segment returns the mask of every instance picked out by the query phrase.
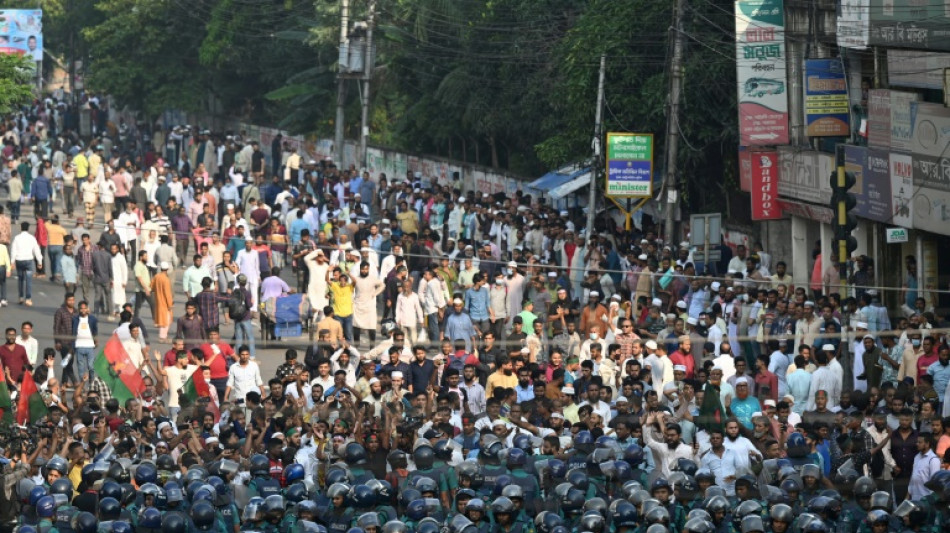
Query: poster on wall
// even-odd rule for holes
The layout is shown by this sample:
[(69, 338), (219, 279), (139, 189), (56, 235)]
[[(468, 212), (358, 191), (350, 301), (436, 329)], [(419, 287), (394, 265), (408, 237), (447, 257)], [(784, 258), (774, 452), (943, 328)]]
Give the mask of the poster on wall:
[(736, 30), (736, 48), (740, 134), (740, 146), (788, 145), (788, 113), (786, 59), (784, 33), (784, 8), (782, 0), (737, 0), (735, 4)]
[(42, 10), (36, 9), (5, 9), (0, 11), (0, 53), (23, 55), (30, 55), (34, 61), (43, 61)]
[(806, 134), (810, 137), (833, 136), (849, 136), (850, 117), (847, 82), (841, 59), (809, 59), (805, 65), (805, 108), (807, 129)]
[(891, 142), (891, 128), (890, 91), (881, 89), (873, 89), (869, 91), (868, 108), (868, 145), (874, 147), (889, 150)]

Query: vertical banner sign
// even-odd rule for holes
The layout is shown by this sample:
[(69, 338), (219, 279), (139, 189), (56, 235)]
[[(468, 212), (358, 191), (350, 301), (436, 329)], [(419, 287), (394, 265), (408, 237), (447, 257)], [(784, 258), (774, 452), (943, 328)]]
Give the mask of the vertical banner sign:
[(839, 59), (812, 59), (805, 62), (805, 104), (807, 128), (807, 135), (811, 137), (832, 136), (849, 136), (850, 117), (847, 85), (843, 65)]
[(869, 41), (870, 25), (870, 0), (839, 0), (839, 12), (837, 18), (837, 45), (842, 48), (866, 49)]
[(909, 228), (913, 227), (913, 203), (915, 195), (913, 180), (913, 170), (912, 157), (907, 154), (890, 153), (890, 160), (891, 190), (892, 196), (892, 216), (891, 220), (894, 225)]
[(776, 151), (751, 152), (751, 208), (753, 220), (770, 220), (782, 218), (782, 212), (778, 199), (778, 157)]
[(653, 134), (623, 133), (607, 133), (607, 182), (606, 195), (617, 197), (632, 197), (647, 198), (652, 197), (653, 143)]
[(778, 145), (788, 144), (788, 112), (783, 0), (737, 0), (735, 4), (737, 70), (740, 132), (740, 146)]
[(890, 97), (891, 91), (882, 89), (873, 89), (869, 91), (868, 116), (868, 146), (889, 150), (891, 146), (891, 120)]

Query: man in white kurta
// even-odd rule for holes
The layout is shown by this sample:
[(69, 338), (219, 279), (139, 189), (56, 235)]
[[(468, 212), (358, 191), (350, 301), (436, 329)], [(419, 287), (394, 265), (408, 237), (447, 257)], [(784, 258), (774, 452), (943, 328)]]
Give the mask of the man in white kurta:
[(307, 289), (307, 295), (311, 308), (321, 320), (323, 317), (323, 308), (329, 304), (327, 280), (329, 264), (322, 249), (316, 249), (304, 257), (304, 261), (309, 271), (309, 277)]
[(120, 251), (118, 246), (113, 244), (111, 248), (112, 256), (111, 262), (112, 274), (112, 312), (116, 317), (126, 302), (126, 288), (128, 281), (128, 266), (124, 254)]
[(237, 256), (234, 260), (237, 264), (241, 273), (247, 277), (248, 281), (248, 290), (251, 291), (253, 307), (256, 311), (258, 304), (258, 289), (260, 282), (260, 260), (259, 253), (252, 249), (254, 242), (250, 238), (245, 241), (245, 249), (238, 252)]
[[(365, 330), (369, 332), (371, 342), (375, 342), (375, 334), (378, 324), (376, 308), (376, 296), (382, 292), (385, 286), (383, 282), (371, 272), (371, 265), (365, 261), (359, 265), (359, 275), (354, 278), (353, 315), (353, 326), (355, 330)], [(359, 333), (355, 333), (355, 338), (359, 340)]]

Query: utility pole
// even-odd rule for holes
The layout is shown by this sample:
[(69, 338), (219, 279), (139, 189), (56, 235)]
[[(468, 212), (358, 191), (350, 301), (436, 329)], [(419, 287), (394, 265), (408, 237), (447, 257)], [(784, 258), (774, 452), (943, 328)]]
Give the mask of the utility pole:
[(363, 65), (364, 71), (363, 80), (362, 111), (360, 137), (360, 159), (362, 168), (366, 168), (368, 163), (367, 150), (369, 131), (370, 84), (373, 72), (375, 56), (373, 46), (373, 33), (375, 22), (375, 16), (376, 0), (370, 0), (368, 8), (367, 31), (366, 39), (365, 43), (366, 47)]
[(602, 53), (600, 62), (597, 102), (595, 112), (595, 126), (592, 144), (594, 158), (591, 173), (591, 178), (589, 189), (588, 211), (586, 224), (585, 239), (589, 239), (594, 229), (594, 223), (596, 212), (596, 201), (597, 191), (600, 184), (599, 173), (603, 167), (602, 146), (602, 112), (604, 100), (605, 73), (606, 67), (606, 55)]
[(345, 119), (344, 112), (346, 84), (346, 78), (344, 68), (348, 71), (348, 64), (349, 50), (347, 45), (349, 26), (349, 0), (340, 0), (340, 13), (341, 17), (340, 36), (340, 52), (338, 64), (338, 87), (334, 145), (335, 149), (335, 163), (341, 170), (344, 166), (344, 123)]
[(671, 61), (671, 83), (669, 101), (667, 112), (666, 170), (665, 187), (667, 202), (665, 214), (665, 224), (664, 239), (669, 243), (675, 243), (674, 226), (674, 213), (678, 198), (677, 153), (680, 132), (679, 127), (679, 113), (683, 76), (682, 67), (685, 36), (682, 30), (682, 21), (685, 8), (685, 0), (676, 0), (674, 15), (674, 24), (670, 30), (674, 45)]

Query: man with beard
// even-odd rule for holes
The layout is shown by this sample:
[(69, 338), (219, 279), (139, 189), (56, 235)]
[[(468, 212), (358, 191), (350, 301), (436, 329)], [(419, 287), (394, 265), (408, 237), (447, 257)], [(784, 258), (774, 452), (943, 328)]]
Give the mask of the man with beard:
[(896, 464), (891, 454), (891, 448), (888, 444), (891, 436), (891, 431), (887, 423), (887, 417), (889, 412), (886, 407), (878, 407), (873, 411), (871, 423), (869, 424), (865, 423), (864, 431), (868, 434), (873, 441), (873, 447), (884, 446), (877, 452), (871, 454), (869, 461), (870, 470), (873, 478), (878, 479), (891, 479), (891, 474), (892, 470)]
[(725, 439), (723, 442), (723, 446), (733, 452), (736, 457), (736, 475), (739, 476), (752, 473), (752, 458), (756, 457), (758, 461), (762, 458), (761, 454), (753, 443), (747, 438), (741, 435), (741, 430), (739, 421), (734, 418), (730, 418), (725, 425)]
[(464, 391), (469, 413), (478, 414), (485, 411), (486, 397), (485, 388), (479, 383), (476, 365), (471, 364), (466, 364), (463, 369), (464, 383), (460, 384), (459, 388)]
[(501, 387), (514, 389), (517, 384), (517, 377), (513, 371), (513, 362), (506, 356), (501, 356), (496, 359), (497, 370), (489, 376), (486, 389), (486, 395), (489, 399), (493, 396), (493, 392), (496, 387)]
[(359, 275), (354, 281), (353, 308), (353, 317), (354, 339), (356, 343), (360, 344), (360, 336), (362, 331), (367, 330), (371, 344), (375, 344), (376, 336), (376, 330), (378, 323), (376, 309), (376, 298), (385, 288), (384, 283), (375, 275), (370, 275), (370, 263), (362, 261), (359, 268)]
[[(644, 441), (653, 453), (654, 459), (662, 477), (667, 478), (671, 472), (671, 466), (675, 465), (680, 458), (696, 461), (694, 449), (681, 440), (681, 429), (679, 425), (674, 423), (666, 423), (667, 413), (659, 412), (654, 412), (647, 417), (643, 430)], [(664, 433), (660, 434), (661, 428)]]
[(452, 313), (445, 318), (443, 329), (440, 333), (440, 341), (445, 340), (450, 340), (454, 344), (456, 340), (465, 342), (465, 349), (466, 353), (471, 353), (472, 349), (476, 344), (480, 333), (474, 324), (470, 316), (463, 308), (464, 304), (463, 300), (459, 298), (455, 298), (452, 302)]
[(604, 424), (607, 425), (611, 419), (611, 412), (610, 407), (607, 403), (600, 399), (602, 382), (596, 375), (587, 388), (586, 395), (587, 399), (579, 406), (590, 405), (595, 413), (599, 414), (603, 420)]
[[(944, 344), (940, 346), (938, 353), (938, 360), (927, 368), (927, 374), (933, 377), (933, 386), (937, 393), (941, 403), (945, 402), (945, 394), (950, 382), (950, 347)], [(874, 346), (875, 353), (879, 353), (879, 350)], [(869, 341), (865, 339), (865, 347)]]
[(606, 308), (600, 304), (600, 293), (592, 290), (589, 294), (589, 299), (588, 303), (581, 312), (580, 317), (580, 334), (584, 337), (589, 337), (592, 332), (597, 333), (602, 339), (608, 331), (608, 323), (606, 319), (608, 312)]
[(715, 477), (716, 484), (724, 489), (729, 496), (735, 496), (735, 483), (740, 467), (740, 460), (737, 453), (724, 445), (724, 432), (717, 427), (709, 431), (710, 448), (703, 453), (700, 458), (700, 467), (709, 470)]

